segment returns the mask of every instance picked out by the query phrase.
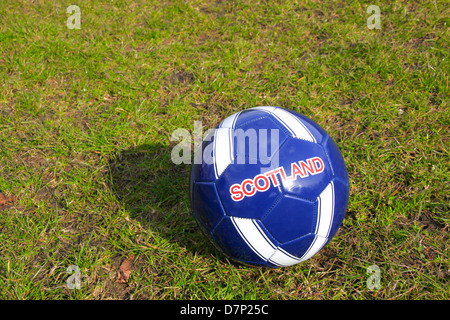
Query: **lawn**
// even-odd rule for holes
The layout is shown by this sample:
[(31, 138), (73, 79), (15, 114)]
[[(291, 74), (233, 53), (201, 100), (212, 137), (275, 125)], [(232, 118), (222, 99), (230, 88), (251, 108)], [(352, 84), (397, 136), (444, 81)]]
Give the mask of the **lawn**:
[[(447, 1), (378, 1), (380, 28), (368, 28), (370, 2), (353, 1), (103, 1), (0, 1), (0, 299), (384, 299), (450, 299), (450, 156), (450, 94), (449, 85), (450, 55), (450, 8)], [(189, 164), (173, 164), (170, 152), (178, 142), (171, 139), (172, 132), (180, 127), (193, 132), (195, 121), (201, 121), (204, 132), (234, 112), (263, 104), (293, 109), (313, 119), (333, 136), (346, 161), (350, 179), (350, 199), (346, 218), (334, 239), (312, 259), (291, 267), (275, 269), (254, 268), (233, 263), (206, 241), (189, 210)], [(76, 11), (66, 11), (71, 4), (79, 7), (79, 17)]]

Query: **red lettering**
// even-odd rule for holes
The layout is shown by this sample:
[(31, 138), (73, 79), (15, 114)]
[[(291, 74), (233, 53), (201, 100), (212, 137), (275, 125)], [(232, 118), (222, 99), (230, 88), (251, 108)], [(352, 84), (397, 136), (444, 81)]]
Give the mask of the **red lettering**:
[(231, 196), (234, 201), (239, 201), (243, 199), (244, 198), (244, 194), (241, 190), (241, 188), (240, 184), (235, 184), (230, 187), (230, 192)]
[[(322, 172), (324, 169), (324, 164), (321, 158), (317, 157), (313, 158), (311, 160), (314, 166), (315, 172), (315, 174)], [(318, 165), (319, 163), (319, 167)]]
[(299, 167), (295, 162), (291, 164), (291, 171), (292, 179), (296, 180), (298, 174), (301, 178), (302, 176), (303, 178), (304, 174), (300, 167)]
[(287, 176), (284, 167), (279, 167), (263, 174), (258, 174), (252, 179), (244, 179), (241, 184), (233, 184), (229, 189), (231, 197), (234, 201), (240, 201), (246, 196), (250, 197), (256, 194), (257, 191), (264, 192), (270, 188), (272, 181), (273, 187), (277, 187), (281, 184), (277, 175), (279, 172), (281, 180), (286, 181), (295, 180), (299, 175), (301, 178), (320, 173), (324, 171), (325, 167), (323, 160), (319, 157), (315, 157), (306, 160), (306, 162), (302, 160), (298, 161), (298, 163), (291, 163), (291, 176)]
[(277, 176), (276, 178), (276, 174), (279, 172), (279, 168), (272, 170), (265, 173), (265, 175), (269, 177), (271, 179), (272, 183), (275, 187), (279, 186), (279, 182)]
[(299, 163), (302, 169), (304, 174), (300, 176), (304, 177), (309, 175), (308, 172), (315, 175), (314, 166), (310, 159), (309, 159), (307, 164), (303, 161), (299, 161)]
[[(253, 196), (256, 192), (256, 189), (253, 183), (252, 179), (247, 179), (243, 181), (241, 185), (242, 190), (245, 195), (251, 197), (249, 196)], [(250, 190), (247, 190), (246, 185), (250, 185)]]
[[(261, 174), (259, 175), (257, 175), (254, 179), (254, 184), (257, 190), (263, 192), (268, 190), (270, 186), (270, 182), (268, 178), (265, 175)], [(261, 181), (261, 179), (264, 183), (264, 185), (260, 185), (259, 181)]]
[(283, 167), (278, 168), (280, 169), (280, 174), (283, 181), (286, 181), (291, 180), (292, 177), (287, 177), (285, 171)]

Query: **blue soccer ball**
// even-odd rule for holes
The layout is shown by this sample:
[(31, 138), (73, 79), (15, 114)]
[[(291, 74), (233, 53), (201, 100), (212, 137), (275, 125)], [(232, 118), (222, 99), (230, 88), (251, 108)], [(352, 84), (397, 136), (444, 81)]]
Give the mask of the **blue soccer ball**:
[(349, 198), (349, 180), (345, 162), (336, 144), (326, 131), (310, 119), (294, 111), (277, 107), (255, 107), (231, 115), (210, 131), (195, 154), (190, 186), (191, 207), (194, 216), (205, 233), (219, 249), (232, 259), (247, 265), (275, 267), (290, 266), (309, 259), (321, 250), (336, 233), (344, 218)]

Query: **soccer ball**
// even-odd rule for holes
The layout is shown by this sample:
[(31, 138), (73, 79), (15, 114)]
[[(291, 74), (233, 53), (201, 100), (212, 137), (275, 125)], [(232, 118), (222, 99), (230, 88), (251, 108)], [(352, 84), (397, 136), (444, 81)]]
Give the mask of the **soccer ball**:
[(349, 198), (349, 181), (345, 162), (336, 144), (323, 128), (310, 119), (294, 111), (277, 107), (255, 107), (231, 115), (210, 131), (195, 154), (191, 172), (190, 197), (193, 215), (205, 233), (219, 249), (232, 259), (241, 263), (254, 266), (280, 267), (293, 265), (311, 258), (328, 243), (338, 230), (344, 218)]

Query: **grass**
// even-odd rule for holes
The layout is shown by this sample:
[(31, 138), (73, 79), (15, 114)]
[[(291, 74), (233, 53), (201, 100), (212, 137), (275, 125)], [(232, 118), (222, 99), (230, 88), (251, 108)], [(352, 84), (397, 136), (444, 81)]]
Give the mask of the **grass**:
[[(367, 29), (368, 4), (355, 1), (280, 1), (268, 2), (236, 1), (141, 1), (84, 1), (79, 4), (65, 1), (4, 1), (0, 3), (0, 191), (5, 199), (0, 206), (0, 299), (450, 299), (449, 217), (449, 72), (449, 8), (445, 1), (378, 2), (381, 12), (381, 29)], [(189, 166), (171, 163), (171, 133), (178, 128), (193, 130), (194, 120), (202, 121), (205, 131), (233, 112), (258, 105), (274, 105), (296, 110), (315, 120), (336, 140), (346, 160), (351, 182), (350, 201), (346, 219), (335, 238), (316, 256), (302, 264), (283, 269), (260, 269), (233, 264), (206, 242), (189, 211)], [(66, 8), (73, 3), (81, 8), (81, 29), (68, 29)], [(369, 290), (367, 267), (377, 265), (381, 272), (380, 290)], [(132, 261), (132, 273), (127, 283), (117, 283), (117, 271), (123, 260)], [(78, 266), (81, 279), (80, 289), (69, 289), (69, 266)]]

